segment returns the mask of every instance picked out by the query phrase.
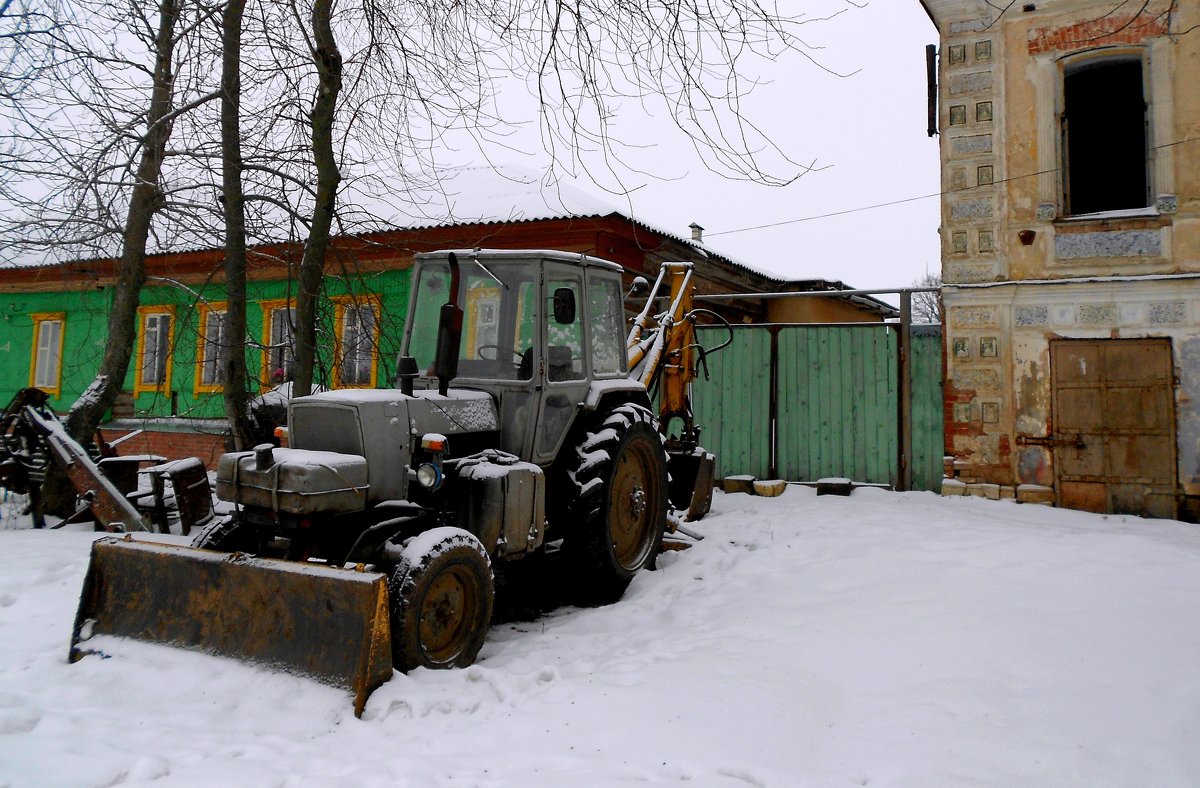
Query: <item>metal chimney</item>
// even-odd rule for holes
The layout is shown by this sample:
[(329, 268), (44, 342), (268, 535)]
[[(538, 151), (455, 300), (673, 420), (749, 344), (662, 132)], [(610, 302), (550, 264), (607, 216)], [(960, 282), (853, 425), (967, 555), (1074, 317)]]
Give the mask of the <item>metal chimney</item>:
[(692, 232), (691, 235), (691, 240), (698, 243), (703, 241), (703, 234), (704, 228), (693, 221), (689, 226)]

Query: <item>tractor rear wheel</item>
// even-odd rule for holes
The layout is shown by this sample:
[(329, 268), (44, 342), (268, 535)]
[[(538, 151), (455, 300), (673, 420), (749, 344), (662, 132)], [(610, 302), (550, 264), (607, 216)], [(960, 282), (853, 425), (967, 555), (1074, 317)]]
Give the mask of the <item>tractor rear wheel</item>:
[(639, 569), (652, 568), (661, 548), (666, 522), (668, 500), (666, 456), (650, 410), (635, 404), (622, 404), (596, 420), (576, 446), (566, 477), (575, 485), (575, 497), (569, 508), (569, 523), (563, 537), (563, 548), (571, 560), (579, 578), (577, 593), (581, 603), (599, 605), (618, 601)]
[(389, 582), (391, 614), (393, 665), (404, 673), (418, 667), (439, 668), (466, 667), (473, 663), (486, 637), (491, 618), (494, 598), (494, 584), (490, 561), (484, 547), (474, 535), (459, 528), (439, 527), (417, 536), (406, 546)]

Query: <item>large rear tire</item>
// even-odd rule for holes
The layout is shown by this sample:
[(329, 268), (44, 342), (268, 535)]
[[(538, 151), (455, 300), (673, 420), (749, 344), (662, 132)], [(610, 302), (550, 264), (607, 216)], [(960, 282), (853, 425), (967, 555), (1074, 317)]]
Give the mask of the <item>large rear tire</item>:
[(667, 517), (668, 487), (665, 450), (650, 410), (627, 402), (596, 419), (576, 447), (566, 476), (575, 487), (574, 499), (568, 509), (569, 521), (563, 535), (563, 546), (578, 577), (576, 596), (582, 604), (602, 605), (618, 601), (639, 569), (652, 568), (661, 548)]
[(484, 547), (473, 534), (458, 528), (440, 527), (419, 535), (408, 544), (389, 582), (391, 613), (393, 663), (395, 668), (404, 672), (420, 667), (437, 669), (466, 667), (474, 662), (484, 642), (491, 619), (494, 599), (494, 584), (490, 561)]

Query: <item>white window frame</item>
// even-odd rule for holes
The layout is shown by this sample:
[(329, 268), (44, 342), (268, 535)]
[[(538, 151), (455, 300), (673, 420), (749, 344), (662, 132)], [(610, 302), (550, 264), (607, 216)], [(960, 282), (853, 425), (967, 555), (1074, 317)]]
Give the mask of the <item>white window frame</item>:
[[(336, 303), (337, 338), (336, 361), (334, 368), (334, 386), (340, 388), (368, 388), (374, 385), (377, 367), (380, 314), (380, 304), (374, 299), (339, 299)], [(364, 331), (364, 319), (367, 314), (370, 318), (369, 330)], [(351, 364), (346, 363), (353, 353), (354, 358)], [(348, 369), (352, 370), (351, 375), (346, 374)]]
[[(1147, 47), (1132, 47), (1110, 48), (1073, 53), (1059, 59), (1057, 70), (1057, 108), (1055, 121), (1058, 177), (1058, 217), (1067, 220), (1085, 220), (1127, 216), (1156, 215), (1155, 202), (1156, 175), (1154, 163), (1154, 98), (1152, 88), (1152, 65)], [(1090, 65), (1095, 66), (1111, 65), (1124, 62), (1139, 62), (1141, 67), (1142, 96), (1146, 107), (1144, 112), (1145, 132), (1145, 172), (1146, 206), (1106, 209), (1085, 213), (1074, 212), (1069, 205), (1069, 156), (1067, 136), (1064, 126), (1066, 115), (1066, 80), (1070, 74)]]
[[(195, 388), (197, 392), (209, 392), (221, 390), (224, 386), (224, 363), (227, 341), (227, 310), (223, 303), (203, 306), (200, 311), (199, 318), (197, 350), (197, 364)], [(212, 337), (212, 332), (215, 327), (216, 336)], [(217, 321), (214, 327), (213, 321)]]
[(164, 392), (169, 389), (171, 378), (173, 336), (175, 319), (173, 307), (152, 306), (139, 308), (139, 332), (138, 357), (134, 389), (135, 395), (145, 392)]

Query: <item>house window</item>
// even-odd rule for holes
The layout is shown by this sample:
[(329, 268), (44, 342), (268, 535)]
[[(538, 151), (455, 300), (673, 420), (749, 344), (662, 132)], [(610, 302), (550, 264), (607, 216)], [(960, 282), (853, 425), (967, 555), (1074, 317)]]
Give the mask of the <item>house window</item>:
[(1073, 61), (1064, 67), (1062, 128), (1064, 212), (1067, 216), (1118, 210), (1144, 208), (1151, 204), (1148, 168), (1147, 102), (1144, 89), (1143, 62), (1140, 56), (1126, 55), (1117, 57)]
[(276, 386), (293, 379), (295, 366), (295, 339), (296, 309), (285, 302), (263, 303), (265, 326), (264, 380), (268, 385)]
[(33, 314), (33, 347), (30, 380), (30, 385), (58, 397), (61, 387), (61, 373), (63, 330), (66, 316), (62, 314)]
[(149, 391), (158, 392), (166, 389), (170, 375), (173, 314), (169, 308), (157, 307), (144, 307), (139, 309), (141, 332), (138, 354), (138, 366), (135, 381), (135, 394)]
[(225, 382), (225, 363), (227, 349), (226, 345), (227, 339), (226, 330), (227, 324), (226, 311), (223, 305), (213, 305), (203, 304), (200, 309), (197, 354), (197, 370), (196, 391), (217, 391)]
[(336, 387), (369, 387), (374, 383), (377, 354), (377, 332), (379, 309), (378, 303), (357, 301), (342, 301), (337, 304), (336, 325), (337, 354), (334, 372)]

